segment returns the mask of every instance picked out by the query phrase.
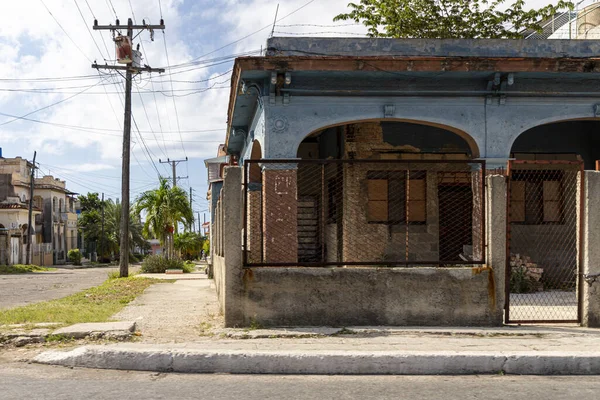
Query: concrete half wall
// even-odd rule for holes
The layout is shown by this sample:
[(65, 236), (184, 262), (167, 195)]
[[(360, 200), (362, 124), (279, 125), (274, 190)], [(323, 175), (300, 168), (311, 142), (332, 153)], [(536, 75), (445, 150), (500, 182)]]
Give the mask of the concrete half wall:
[(245, 270), (243, 282), (242, 300), (244, 313), (243, 326), (255, 321), (264, 326), (306, 325), (326, 325), (333, 326), (356, 325), (404, 325), (439, 326), (497, 326), (502, 324), (502, 313), (495, 308), (494, 285), (486, 270), (476, 275), (472, 268), (309, 268), (300, 267), (296, 268), (254, 268)]

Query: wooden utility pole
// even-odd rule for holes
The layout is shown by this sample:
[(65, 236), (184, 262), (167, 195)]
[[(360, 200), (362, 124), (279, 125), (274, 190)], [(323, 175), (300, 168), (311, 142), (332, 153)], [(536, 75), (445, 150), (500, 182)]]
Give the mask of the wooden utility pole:
[(26, 265), (29, 265), (31, 261), (31, 251), (32, 229), (32, 222), (33, 200), (34, 195), (35, 175), (35, 169), (36, 151), (34, 151), (33, 161), (33, 165), (31, 170), (30, 179), (30, 194), (29, 199), (28, 222), (27, 234), (26, 255), (26, 262), (25, 260)]
[(131, 130), (131, 101), (132, 81), (133, 75), (143, 72), (156, 72), (163, 73), (164, 69), (135, 65), (133, 61), (133, 30), (150, 30), (152, 39), (154, 29), (165, 30), (162, 18), (159, 25), (147, 25), (144, 20), (142, 25), (134, 25), (132, 19), (129, 17), (127, 25), (120, 25), (119, 20), (116, 20), (116, 25), (98, 25), (97, 19), (94, 22), (93, 30), (109, 30), (113, 32), (117, 31), (126, 30), (131, 48), (132, 59), (130, 64), (121, 66), (117, 65), (99, 65), (96, 63), (92, 64), (92, 68), (98, 69), (117, 70), (121, 70), (126, 72), (126, 77), (124, 123), (122, 158), (121, 218), (120, 227), (120, 277), (128, 277), (129, 243), (129, 223), (130, 189), (130, 152)]
[(101, 241), (100, 258), (100, 262), (104, 261), (103, 260), (103, 254), (105, 246), (104, 245), (105, 242), (104, 237), (104, 224), (105, 220), (104, 215), (104, 193), (102, 193), (101, 214)]
[(177, 160), (172, 160), (168, 159), (165, 161), (161, 161), (163, 160), (159, 159), (159, 163), (166, 163), (171, 164), (172, 168), (172, 186), (175, 187), (177, 186), (177, 180), (180, 179), (185, 179), (189, 177), (185, 176), (187, 177), (178, 177), (176, 172), (176, 168), (179, 163), (182, 162), (187, 162), (188, 158), (186, 157), (185, 159)]
[(193, 203), (192, 195), (193, 189), (191, 186), (189, 189), (189, 198), (190, 208), (192, 211), (192, 220), (189, 228), (192, 233), (194, 230), (194, 221), (193, 214), (192, 201)]

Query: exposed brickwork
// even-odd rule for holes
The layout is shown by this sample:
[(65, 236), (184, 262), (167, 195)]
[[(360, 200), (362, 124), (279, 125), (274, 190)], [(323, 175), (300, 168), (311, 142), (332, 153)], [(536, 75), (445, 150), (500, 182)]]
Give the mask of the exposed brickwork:
[(257, 263), (262, 261), (261, 230), (261, 222), (262, 212), (261, 207), (262, 191), (256, 190), (248, 191), (247, 198), (247, 228), (248, 232), (247, 237), (248, 262), (253, 263)]
[(298, 250), (297, 221), (297, 173), (295, 169), (287, 170), (266, 168), (263, 172), (263, 190), (262, 194), (263, 210), (263, 230), (264, 246), (263, 253), (265, 262), (297, 262)]

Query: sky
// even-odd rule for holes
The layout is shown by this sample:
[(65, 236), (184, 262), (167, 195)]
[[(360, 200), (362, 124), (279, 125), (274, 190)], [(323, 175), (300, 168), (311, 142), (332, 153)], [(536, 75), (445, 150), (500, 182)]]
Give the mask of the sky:
[[(157, 186), (158, 176), (173, 177), (170, 166), (158, 160), (189, 159), (178, 165), (179, 186), (187, 190), (193, 188), (193, 209), (202, 214), (207, 212), (205, 159), (216, 156), (217, 147), (225, 138), (231, 69), (236, 55), (258, 55), (272, 31), (278, 2), (264, 0), (0, 0), (0, 15), (4, 16), (0, 29), (0, 145), (4, 157), (20, 156), (31, 160), (36, 150), (41, 174), (48, 174), (66, 180), (68, 189), (78, 193), (98, 192), (115, 199), (120, 197), (124, 88), (124, 79), (117, 73), (90, 68), (93, 62), (114, 64), (115, 56), (111, 32), (92, 30), (94, 19), (101, 25), (114, 24), (117, 16), (123, 25), (130, 18), (141, 24), (142, 20), (157, 25), (162, 17), (167, 29), (154, 32), (153, 39), (148, 31), (142, 31), (133, 44), (140, 44), (144, 63), (156, 68), (167, 68), (164, 75), (144, 73), (134, 79), (132, 97), (132, 115), (131, 199)], [(348, 0), (280, 0), (273, 35), (278, 36), (364, 36), (366, 28), (348, 21), (332, 22), (334, 16), (347, 10)], [(528, 0), (527, 5), (536, 8), (549, 2), (543, 0)]]

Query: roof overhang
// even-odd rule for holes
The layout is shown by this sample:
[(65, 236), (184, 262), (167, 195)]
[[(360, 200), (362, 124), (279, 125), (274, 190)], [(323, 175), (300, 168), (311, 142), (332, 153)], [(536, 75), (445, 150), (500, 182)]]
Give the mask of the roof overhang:
[[(268, 40), (267, 56), (237, 58), (233, 67), (228, 113), (228, 125), (225, 147), (229, 150), (243, 145), (233, 132), (236, 127), (247, 125), (258, 100), (256, 95), (242, 94), (242, 82), (268, 82), (272, 72), (292, 72), (292, 82), (297, 81), (296, 77), (311, 74), (329, 78), (337, 76), (353, 79), (401, 76), (405, 78), (435, 76), (488, 76), (495, 73), (515, 73), (549, 77), (568, 76), (573, 78), (592, 77), (597, 78), (600, 71), (600, 41), (588, 40), (510, 40), (466, 39), (450, 40), (416, 39), (276, 38)], [(347, 95), (361, 95), (353, 92), (348, 90)]]

